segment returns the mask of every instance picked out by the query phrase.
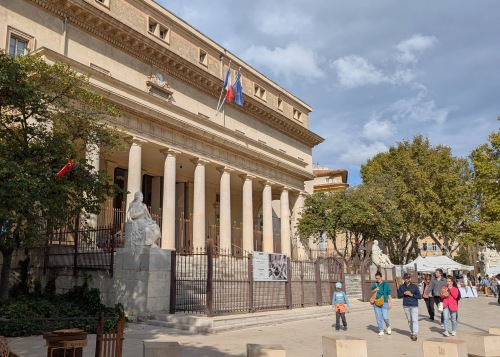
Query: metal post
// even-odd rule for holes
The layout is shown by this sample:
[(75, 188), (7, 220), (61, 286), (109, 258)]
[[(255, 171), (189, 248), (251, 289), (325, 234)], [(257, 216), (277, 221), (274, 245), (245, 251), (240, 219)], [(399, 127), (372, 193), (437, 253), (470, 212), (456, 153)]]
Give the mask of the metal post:
[(206, 292), (207, 316), (212, 318), (213, 314), (213, 256), (214, 252), (213, 241), (212, 239), (208, 239), (206, 243), (207, 245), (207, 273)]
[(174, 314), (176, 310), (176, 272), (177, 268), (176, 259), (176, 251), (171, 251), (171, 264), (170, 295), (170, 299), (169, 312), (170, 314)]

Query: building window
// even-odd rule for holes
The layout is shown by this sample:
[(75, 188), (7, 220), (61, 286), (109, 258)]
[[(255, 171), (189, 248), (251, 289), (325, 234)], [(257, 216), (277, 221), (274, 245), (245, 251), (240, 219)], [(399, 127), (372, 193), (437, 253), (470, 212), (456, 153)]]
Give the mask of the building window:
[(160, 23), (154, 19), (150, 17), (149, 16), (148, 25), (148, 33), (155, 36), (159, 38), (167, 43), (169, 43), (170, 36), (170, 32), (169, 28)]
[(427, 251), (427, 243), (424, 242), (422, 245), (422, 249), (423, 251)]
[(279, 111), (283, 111), (283, 100), (279, 98), (278, 99), (277, 108)]
[(207, 66), (208, 62), (208, 57), (207, 52), (201, 49), (199, 49), (199, 62), (205, 66)]
[(301, 122), (302, 122), (302, 113), (298, 110), (294, 108), (293, 111), (293, 118), (298, 121)]
[(8, 53), (12, 56), (21, 56), (26, 54), (30, 50), (34, 50), (34, 38), (31, 36), (13, 28), (12, 29), (9, 25), (8, 30), (8, 37), (9, 41), (8, 45), (9, 51)]
[(431, 251), (438, 251), (438, 247), (436, 243), (432, 243), (431, 249), (433, 250)]
[(265, 101), (266, 101), (266, 90), (256, 84), (254, 86), (254, 95), (259, 98)]
[(330, 178), (326, 178), (325, 181), (327, 183), (331, 182), (330, 181)]

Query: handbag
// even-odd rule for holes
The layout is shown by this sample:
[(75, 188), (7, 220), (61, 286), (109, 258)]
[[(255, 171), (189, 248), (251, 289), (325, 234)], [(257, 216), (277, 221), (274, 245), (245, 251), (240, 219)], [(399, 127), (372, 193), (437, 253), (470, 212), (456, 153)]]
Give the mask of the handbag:
[(438, 307), (438, 311), (442, 312), (443, 310), (443, 302), (439, 302)]
[(376, 299), (376, 292), (375, 295), (374, 293), (370, 299), (370, 303), (379, 307), (383, 306), (384, 302), (384, 296), (383, 294), (380, 298)]

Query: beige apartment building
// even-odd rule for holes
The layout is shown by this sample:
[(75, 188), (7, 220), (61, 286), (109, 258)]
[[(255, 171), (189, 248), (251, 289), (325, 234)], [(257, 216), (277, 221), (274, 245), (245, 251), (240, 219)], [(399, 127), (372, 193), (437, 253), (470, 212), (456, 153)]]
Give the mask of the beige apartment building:
[[(120, 230), (123, 224), (123, 215), (135, 192), (143, 191), (145, 201), (161, 227), (162, 232), (161, 247), (165, 249), (191, 249), (204, 246), (208, 237), (214, 238), (219, 248), (230, 250), (278, 252), (290, 255), (293, 249), (299, 253), (302, 248), (292, 238), (306, 191), (305, 182), (314, 179), (312, 163), (312, 148), (324, 140), (309, 129), (310, 106), (152, 0), (0, 0), (0, 47), (13, 55), (22, 55), (28, 52), (41, 54), (49, 62), (67, 62), (76, 72), (88, 74), (95, 90), (120, 109), (122, 115), (110, 124), (116, 125), (133, 139), (130, 149), (110, 156), (100, 155), (93, 160), (95, 169), (106, 169), (129, 194), (109, 201), (102, 212), (115, 212), (100, 219)], [(216, 113), (225, 75), (230, 64), (232, 81), (240, 67), (244, 104), (225, 103), (221, 111)]]

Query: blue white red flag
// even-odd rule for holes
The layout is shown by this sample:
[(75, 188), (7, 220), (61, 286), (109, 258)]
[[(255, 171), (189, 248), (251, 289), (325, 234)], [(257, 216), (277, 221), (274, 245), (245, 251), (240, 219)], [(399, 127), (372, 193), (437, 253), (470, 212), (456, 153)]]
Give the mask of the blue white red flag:
[(232, 101), (234, 97), (232, 83), (230, 67), (229, 67), (226, 74), (224, 82), (224, 87), (226, 90), (226, 100), (227, 102), (231, 102)]
[(238, 71), (235, 78), (235, 83), (233, 87), (235, 92), (235, 103), (241, 106), (243, 106), (244, 101), (243, 100), (242, 86), (241, 79), (241, 74), (239, 69)]

